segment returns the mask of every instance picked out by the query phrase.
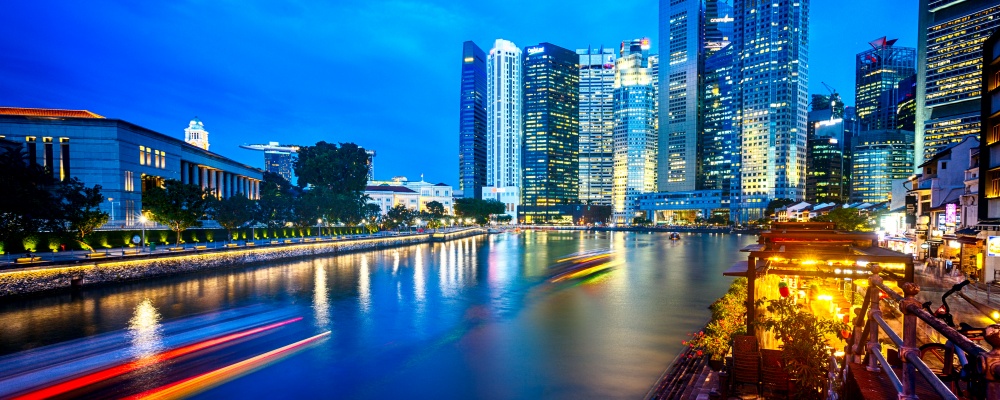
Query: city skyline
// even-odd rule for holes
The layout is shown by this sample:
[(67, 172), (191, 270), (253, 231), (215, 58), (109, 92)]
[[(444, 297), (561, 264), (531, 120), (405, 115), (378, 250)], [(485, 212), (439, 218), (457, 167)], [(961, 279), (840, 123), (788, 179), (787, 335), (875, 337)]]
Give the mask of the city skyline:
[[(548, 42), (573, 50), (594, 43), (616, 44), (624, 37), (649, 37), (658, 44), (655, 1), (616, 3), (615, 8), (643, 16), (631, 25), (601, 24), (601, 7), (572, 7), (560, 24), (541, 23), (558, 5), (539, 5), (537, 16), (488, 12), (496, 8), (518, 10), (518, 2), (499, 7), (408, 2), (374, 3), (364, 6), (297, 7), (254, 2), (237, 10), (211, 5), (155, 9), (141, 5), (121, 6), (101, 3), (78, 9), (76, 5), (42, 9), (36, 4), (14, 4), (4, 18), (0, 32), (22, 40), (6, 42), (0, 71), (9, 78), (0, 84), (0, 103), (10, 106), (85, 109), (180, 138), (189, 119), (197, 115), (212, 132), (212, 151), (261, 168), (260, 154), (238, 148), (240, 144), (290, 140), (300, 144), (350, 141), (379, 152), (379, 180), (397, 175), (424, 176), (457, 186), (457, 152), (459, 66), (455, 62), (466, 39), (485, 47), (501, 36), (518, 44)], [(853, 55), (865, 49), (874, 37), (900, 37), (898, 45), (916, 47), (916, 7), (898, 8), (887, 2), (853, 6), (824, 1), (812, 3), (813, 14), (826, 16), (811, 21), (810, 93), (825, 93), (820, 82), (831, 84), (847, 99), (853, 99)], [(394, 103), (408, 106), (387, 109), (379, 104), (384, 95), (374, 95), (381, 88), (407, 88)], [(90, 46), (75, 46), (63, 37), (70, 35)], [(872, 16), (848, 12), (863, 5)], [(424, 161), (415, 164), (413, 154), (428, 154)], [(596, 29), (565, 29), (593, 25)]]

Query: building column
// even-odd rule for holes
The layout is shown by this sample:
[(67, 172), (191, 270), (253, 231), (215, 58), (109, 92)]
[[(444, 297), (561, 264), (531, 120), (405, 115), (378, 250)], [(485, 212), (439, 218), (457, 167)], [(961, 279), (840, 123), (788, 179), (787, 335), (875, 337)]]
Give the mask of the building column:
[(180, 161), (180, 180), (182, 184), (186, 184), (187, 182), (187, 178), (185, 166), (185, 162), (184, 161)]
[(198, 168), (199, 172), (199, 183), (200, 187), (204, 190), (207, 186), (208, 180), (207, 174), (207, 170), (203, 167), (199, 166)]
[(241, 180), (242, 194), (248, 198), (250, 198), (249, 187), (248, 187), (249, 182), (247, 177), (241, 177)]
[(253, 184), (253, 190), (252, 190), (255, 201), (260, 199), (260, 195), (259, 191), (260, 187), (259, 186), (260, 181), (254, 179)]
[(227, 198), (231, 196), (231, 180), (232, 176), (230, 173), (223, 171), (223, 198)]

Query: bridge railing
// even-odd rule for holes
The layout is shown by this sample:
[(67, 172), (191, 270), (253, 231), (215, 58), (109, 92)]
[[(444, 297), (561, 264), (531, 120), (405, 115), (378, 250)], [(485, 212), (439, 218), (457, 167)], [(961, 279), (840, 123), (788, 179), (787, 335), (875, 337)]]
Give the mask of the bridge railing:
[[(921, 320), (967, 354), (969, 362), (964, 368), (971, 368), (971, 373), (988, 379), (987, 399), (1000, 399), (1000, 381), (993, 377), (1000, 377), (1000, 346), (993, 346), (999, 349), (989, 352), (922, 308), (915, 296), (921, 290), (917, 284), (910, 282), (901, 284), (902, 295), (885, 285), (880, 275), (881, 267), (872, 264), (867, 292), (861, 308), (857, 310), (853, 331), (847, 348), (841, 378), (846, 382), (852, 366), (861, 364), (867, 354), (867, 362), (864, 366), (868, 371), (885, 374), (895, 388), (901, 399), (917, 399), (916, 390), (917, 374), (921, 375), (943, 399), (958, 399), (957, 395), (921, 360), (917, 340), (917, 321)], [(898, 304), (898, 308), (903, 314), (902, 337), (890, 327), (883, 317), (881, 309), (882, 293), (886, 294), (888, 302)], [(902, 366), (902, 376), (898, 375), (883, 355), (879, 338), (883, 334), (898, 347)], [(991, 338), (1000, 339), (1000, 335)]]

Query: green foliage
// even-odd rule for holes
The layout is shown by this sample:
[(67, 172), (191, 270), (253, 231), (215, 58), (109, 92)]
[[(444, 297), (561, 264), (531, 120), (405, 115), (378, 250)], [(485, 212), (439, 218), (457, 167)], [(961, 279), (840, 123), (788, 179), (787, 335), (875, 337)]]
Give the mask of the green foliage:
[(368, 157), (364, 149), (353, 143), (342, 143), (338, 145), (321, 141), (312, 146), (304, 146), (299, 149), (294, 168), (300, 189), (310, 186), (327, 189), (332, 193), (337, 194), (360, 193), (364, 191), (369, 170)]
[(795, 399), (823, 399), (828, 364), (827, 337), (840, 337), (840, 332), (848, 329), (847, 324), (831, 319), (820, 319), (795, 302), (792, 297), (768, 301), (767, 314), (758, 320), (759, 326), (774, 333), (776, 338), (782, 341), (780, 347), (787, 371), (793, 379), (797, 379)]
[(721, 215), (712, 215), (707, 221), (709, 224), (721, 226), (725, 226), (730, 224), (730, 223), (729, 219), (725, 216)]
[(62, 184), (59, 192), (61, 197), (64, 211), (69, 226), (69, 230), (74, 233), (76, 243), (87, 245), (83, 238), (108, 222), (109, 215), (99, 209), (104, 199), (100, 184), (90, 188), (86, 187), (78, 179), (74, 178)]
[(37, 247), (39, 243), (39, 237), (35, 235), (31, 235), (23, 238), (22, 240), (23, 248), (28, 251), (35, 252), (37, 251)]
[(189, 228), (201, 226), (201, 220), (205, 215), (212, 200), (212, 193), (196, 185), (182, 183), (177, 180), (166, 180), (163, 187), (154, 186), (148, 189), (143, 195), (142, 202), (151, 219), (168, 227), (177, 234), (177, 243), (181, 242), (181, 232)]
[(478, 224), (482, 225), (489, 222), (490, 216), (495, 215), (504, 214), (506, 210), (506, 204), (497, 200), (483, 200), (471, 198), (463, 198), (461, 199), (456, 199), (454, 207), (456, 216), (463, 218), (472, 218)]
[(206, 230), (205, 233), (206, 241), (209, 242), (214, 242), (215, 232), (211, 230)]
[(417, 213), (401, 204), (397, 204), (397, 205), (389, 209), (383, 219), (383, 223), (387, 229), (395, 229), (403, 226), (408, 227), (413, 225), (413, 221), (417, 217)]
[(254, 219), (255, 209), (255, 203), (242, 194), (237, 194), (228, 198), (214, 202), (209, 212), (209, 214), (217, 223), (228, 231), (226, 237), (230, 239), (237, 239), (233, 232), (237, 229), (245, 226)]
[(265, 172), (260, 187), (260, 198), (256, 204), (256, 212), (254, 217), (254, 221), (272, 229), (282, 227), (285, 223), (291, 219), (294, 195), (291, 184), (281, 176), (277, 174), (269, 172)]
[(812, 221), (825, 222), (834, 222), (836, 230), (855, 231), (870, 231), (874, 230), (873, 224), (866, 216), (859, 213), (857, 209), (840, 207), (830, 211), (828, 214), (819, 216), (812, 219)]
[(747, 278), (738, 278), (731, 285), (727, 293), (711, 305), (712, 316), (704, 331), (689, 335), (690, 339), (682, 344), (693, 348), (696, 352), (700, 351), (715, 360), (720, 360), (727, 354), (731, 342), (734, 336), (746, 334), (746, 314)]

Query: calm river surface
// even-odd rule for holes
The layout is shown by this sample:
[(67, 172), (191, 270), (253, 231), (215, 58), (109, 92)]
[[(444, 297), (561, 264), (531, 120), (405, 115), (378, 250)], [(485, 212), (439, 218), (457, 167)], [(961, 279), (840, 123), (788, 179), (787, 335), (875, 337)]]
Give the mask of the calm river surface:
[[(229, 358), (249, 357), (324, 331), (332, 332), (325, 341), (196, 395), (203, 398), (482, 398), (486, 399), (537, 398), (641, 398), (680, 350), (687, 333), (701, 328), (709, 316), (707, 306), (724, 293), (731, 279), (720, 274), (742, 256), (737, 250), (755, 239), (753, 235), (684, 234), (681, 241), (670, 241), (664, 233), (550, 232), (487, 235), (450, 242), (194, 274), (128, 284), (84, 289), (80, 292), (0, 301), (0, 356), (126, 329), (143, 313), (160, 316), (158, 322), (167, 324), (199, 315), (256, 307), (303, 317), (286, 333), (276, 333), (266, 342)], [(586, 250), (610, 248), (621, 264), (606, 274), (583, 281), (549, 283), (549, 266), (565, 255)]]

